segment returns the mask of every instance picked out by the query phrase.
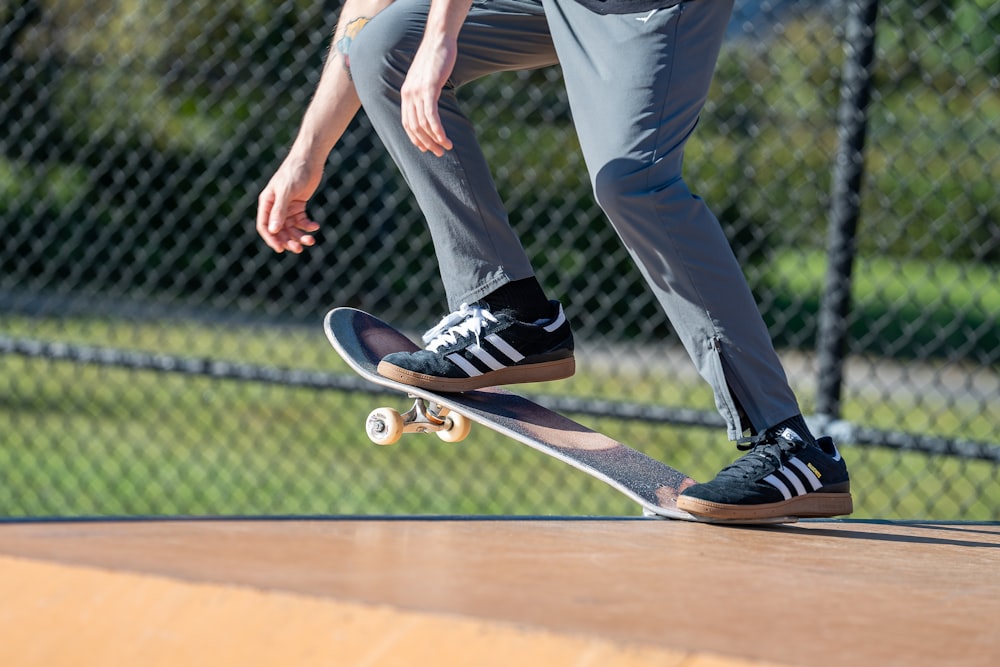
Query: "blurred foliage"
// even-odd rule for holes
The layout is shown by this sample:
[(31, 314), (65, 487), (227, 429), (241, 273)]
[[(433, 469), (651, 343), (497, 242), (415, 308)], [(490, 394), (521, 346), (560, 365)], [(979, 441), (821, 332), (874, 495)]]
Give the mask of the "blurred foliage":
[[(410, 267), (429, 294), (438, 291), (432, 249), (411, 198), (362, 114), (331, 157), (326, 183), (311, 206), (316, 216), (329, 222), (320, 241), (336, 255), (319, 250), (304, 258), (273, 260), (251, 232), (256, 196), (292, 138), (319, 74), (339, 3), (242, 1), (20, 0), (4, 4), (0, 75), (8, 94), (0, 103), (0, 126), (11, 128), (0, 143), (0, 224), (9, 243), (0, 260), (6, 286), (31, 284), (38, 288), (154, 292), (169, 300), (192, 298), (301, 317), (332, 301), (363, 293), (357, 305), (383, 308), (414, 282), (413, 276), (365, 276), (372, 252)], [(859, 247), (862, 252), (896, 257), (996, 263), (1000, 256), (1000, 154), (998, 73), (1000, 8), (987, 0), (887, 0), (882, 2)], [(778, 247), (819, 248), (824, 242), (836, 128), (844, 4), (802, 3), (802, 10), (738, 29), (722, 54), (710, 101), (687, 154), (687, 178), (718, 214), (772, 323), (798, 308), (799, 320), (810, 321), (815, 303), (768, 280), (767, 264)], [(548, 287), (574, 300), (585, 321), (592, 312), (614, 314), (628, 336), (666, 335), (666, 324), (592, 197), (557, 69), (494, 76), (463, 89), (513, 220)], [(325, 293), (316, 290), (333, 261), (343, 284)], [(809, 345), (810, 336), (783, 337), (784, 344)], [(603, 317), (581, 323), (606, 335)], [(590, 271), (596, 256), (608, 266), (605, 272)], [(618, 290), (606, 290), (607, 276), (616, 276)]]

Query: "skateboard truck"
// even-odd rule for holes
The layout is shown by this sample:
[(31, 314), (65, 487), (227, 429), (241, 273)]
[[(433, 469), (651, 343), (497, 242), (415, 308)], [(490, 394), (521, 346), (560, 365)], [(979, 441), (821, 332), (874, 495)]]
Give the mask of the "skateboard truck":
[(366, 423), (366, 434), (373, 443), (380, 445), (390, 445), (396, 443), (403, 433), (434, 433), (442, 440), (448, 442), (459, 442), (467, 437), (471, 429), (471, 421), (459, 413), (453, 412), (438, 404), (430, 404), (426, 399), (410, 396), (414, 398), (414, 404), (410, 410), (402, 414), (394, 409), (386, 407), (378, 408), (369, 414)]

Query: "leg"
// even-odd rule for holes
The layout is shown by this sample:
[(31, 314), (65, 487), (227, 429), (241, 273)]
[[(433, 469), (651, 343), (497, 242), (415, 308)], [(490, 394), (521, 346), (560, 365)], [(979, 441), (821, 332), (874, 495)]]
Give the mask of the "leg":
[(666, 311), (702, 376), (712, 385), (719, 410), (729, 423), (729, 436), (735, 439), (747, 428), (761, 435), (741, 442), (739, 448), (752, 450), (707, 483), (686, 488), (678, 500), (677, 507), (710, 519), (738, 522), (849, 514), (853, 509), (847, 468), (831, 438), (814, 440), (806, 427), (755, 302), (719, 224), (704, 203), (689, 191), (681, 175), (683, 148), (695, 126), (707, 93), (733, 0), (698, 0), (644, 14), (594, 18), (572, 3), (545, 0), (553, 37), (562, 63), (574, 116), (596, 195)]
[(714, 388), (717, 407), (728, 423), (730, 437), (736, 439), (746, 428), (760, 431), (799, 414), (799, 409), (752, 295), (719, 224), (704, 202), (690, 192), (681, 175), (683, 149), (697, 122), (706, 97), (733, 0), (699, 0), (641, 15), (597, 16), (573, 3), (545, 0), (550, 26), (561, 62), (580, 140), (598, 201), (611, 220), (667, 314), (700, 373)]
[(471, 125), (459, 107), (454, 91), (462, 84), (492, 72), (540, 67), (556, 62), (541, 5), (534, 0), (482, 0), (474, 5), (460, 34), (459, 57), (451, 80), (441, 95), (440, 109), (445, 128), (456, 147), (440, 158), (416, 149), (403, 132), (400, 117), (400, 90), (412, 58), (420, 42), (430, 0), (398, 0), (368, 23), (352, 44), (350, 56), (355, 83), (366, 112), (412, 190), (429, 224), (450, 308), (455, 311), (461, 303), (477, 301), (507, 283), (533, 277), (533, 268), (512, 228)]

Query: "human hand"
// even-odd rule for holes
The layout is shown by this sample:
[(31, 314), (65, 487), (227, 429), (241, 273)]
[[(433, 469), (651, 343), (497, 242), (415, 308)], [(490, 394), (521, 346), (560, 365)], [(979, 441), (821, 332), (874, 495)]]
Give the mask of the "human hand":
[(435, 38), (425, 37), (414, 58), (401, 90), (402, 103), (402, 124), (412, 143), (423, 152), (430, 152), (439, 157), (452, 148), (452, 143), (445, 133), (439, 111), (440, 93), (454, 69), (457, 55), (457, 44), (454, 38), (446, 36)]
[(304, 164), (288, 158), (281, 166), (258, 197), (256, 228), (258, 233), (269, 247), (278, 253), (289, 251), (299, 255), (306, 247), (315, 245), (314, 234), (321, 226), (307, 216), (306, 205), (318, 186), (321, 172), (315, 173)]

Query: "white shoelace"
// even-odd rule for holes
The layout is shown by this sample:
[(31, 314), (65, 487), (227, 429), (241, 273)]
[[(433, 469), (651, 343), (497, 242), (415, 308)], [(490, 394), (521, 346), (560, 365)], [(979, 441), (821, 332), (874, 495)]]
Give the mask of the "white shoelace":
[(425, 333), (422, 338), (427, 350), (434, 352), (445, 346), (457, 343), (459, 338), (473, 334), (476, 338), (476, 344), (479, 345), (480, 341), (479, 336), (482, 329), (490, 322), (498, 321), (488, 309), (475, 305), (462, 304), (459, 309), (446, 316), (434, 327)]

